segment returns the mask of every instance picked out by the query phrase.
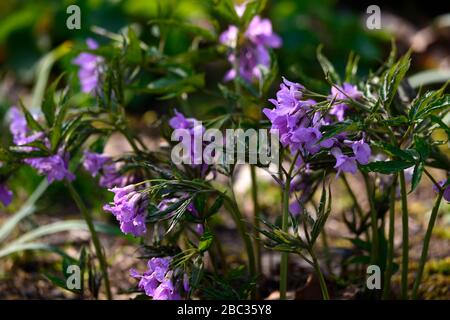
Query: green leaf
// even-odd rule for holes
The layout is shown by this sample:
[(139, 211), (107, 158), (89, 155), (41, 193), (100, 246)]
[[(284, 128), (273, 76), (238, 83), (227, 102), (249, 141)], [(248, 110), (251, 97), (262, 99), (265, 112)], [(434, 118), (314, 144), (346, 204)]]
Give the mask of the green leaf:
[(357, 73), (358, 68), (359, 56), (351, 52), (349, 55), (345, 71), (345, 81), (349, 83), (354, 83), (355, 81), (355, 77)]
[(321, 66), (326, 78), (330, 80), (333, 84), (341, 84), (341, 80), (334, 67), (330, 61), (322, 54), (323, 45), (320, 45), (317, 49), (317, 58)]
[(242, 19), (242, 25), (245, 29), (246, 28), (252, 19), (263, 11), (267, 3), (267, 0), (254, 0), (246, 3), (246, 7), (243, 15), (241, 21)]
[(349, 239), (352, 244), (354, 244), (358, 249), (363, 250), (367, 252), (370, 252), (371, 250), (371, 243), (363, 240), (359, 238), (355, 238), (353, 239)]
[(132, 63), (138, 64), (142, 62), (142, 52), (140, 46), (140, 41), (137, 36), (135, 31), (132, 27), (128, 27), (128, 41), (126, 51), (126, 56), (128, 60)]
[(410, 193), (414, 191), (418, 185), (421, 179), (424, 168), (424, 162), (419, 162), (414, 168), (413, 174), (411, 182), (411, 188)]
[(345, 264), (348, 265), (355, 264), (359, 264), (366, 265), (370, 263), (370, 256), (354, 256), (347, 260)]
[(23, 104), (21, 100), (19, 100), (19, 103), (22, 111), (25, 117), (28, 127), (34, 131), (43, 132), (44, 130), (40, 124), (36, 121), (29, 111)]
[(62, 134), (64, 120), (68, 111), (69, 107), (69, 103), (66, 103), (61, 106), (51, 131), (50, 134), (50, 138), (52, 150), (54, 153), (58, 149), (60, 141)]
[(427, 105), (438, 98), (442, 93), (441, 89), (438, 91), (428, 91), (424, 94), (415, 98), (412, 102), (411, 105), (408, 115), (408, 116), (411, 121), (415, 121), (417, 118), (417, 113), (421, 110)]
[(416, 154), (414, 150), (403, 150), (393, 145), (386, 143), (381, 143), (380, 146), (385, 152), (391, 156), (394, 156), (399, 159), (409, 162), (415, 162), (416, 160), (415, 156)]
[(326, 222), (331, 212), (331, 189), (330, 191), (331, 186), (329, 186), (328, 193), (328, 200), (327, 197), (327, 193), (324, 185), (323, 185), (321, 198), (317, 214), (317, 218), (313, 225), (311, 232), (311, 239), (310, 246), (314, 245), (315, 242), (320, 234), (323, 230)]
[(430, 117), (431, 121), (439, 125), (439, 127), (443, 129), (446, 133), (448, 137), (449, 141), (450, 139), (450, 127), (443, 122), (442, 119), (434, 115), (430, 115)]
[(338, 134), (349, 131), (354, 131), (358, 129), (359, 128), (359, 124), (350, 120), (346, 120), (342, 122), (336, 122), (335, 124), (329, 125), (325, 125), (320, 128), (323, 130), (322, 134), (322, 138), (317, 142), (319, 143)]
[(50, 245), (43, 243), (13, 243), (5, 246), (0, 250), (0, 258), (15, 253), (28, 250), (40, 250), (49, 251), (58, 254), (63, 257), (67, 257), (72, 258), (62, 250), (55, 246)]
[(415, 149), (419, 154), (422, 162), (425, 162), (429, 156), (431, 149), (429, 142), (427, 142), (424, 138), (418, 137), (416, 136), (414, 139), (414, 145)]
[(204, 252), (208, 250), (211, 246), (213, 242), (214, 237), (212, 233), (206, 230), (200, 238), (200, 241), (198, 247), (199, 252), (203, 253)]
[(213, 41), (216, 39), (216, 35), (211, 31), (207, 29), (194, 24), (189, 23), (180, 21), (179, 20), (163, 19), (154, 19), (149, 22), (149, 23), (179, 28), (182, 31), (192, 34), (196, 36), (199, 36), (207, 40)]
[[(31, 241), (41, 237), (61, 232), (73, 230), (84, 230), (89, 231), (85, 221), (81, 220), (66, 220), (64, 221), (59, 221), (45, 225), (41, 226), (26, 233), (22, 235), (13, 242), (16, 243), (23, 243)], [(97, 232), (100, 232), (115, 236), (122, 236), (123, 234), (118, 228), (113, 226), (102, 223), (95, 222), (94, 226)]]
[(164, 77), (154, 81), (149, 84), (143, 88), (137, 88), (133, 87), (131, 88), (145, 93), (166, 95), (160, 99), (167, 99), (176, 97), (186, 92), (187, 93), (195, 91), (196, 89), (204, 87), (205, 81), (204, 74), (195, 74), (193, 75), (182, 78), (171, 76)]
[(61, 74), (50, 86), (45, 93), (43, 102), (42, 103), (42, 111), (49, 127), (52, 127), (55, 119), (56, 110), (56, 106), (55, 97), (56, 89), (61, 79), (64, 75), (65, 74)]
[(446, 109), (450, 108), (450, 95), (444, 95), (444, 96), (426, 105), (422, 109), (417, 112), (416, 118), (424, 118), (428, 116), (432, 113), (438, 111), (442, 109)]
[(403, 161), (399, 160), (393, 160), (389, 161), (378, 161), (370, 163), (366, 165), (362, 165), (361, 168), (363, 171), (370, 172), (376, 172), (384, 174), (390, 174), (398, 172), (408, 168), (414, 165), (414, 163), (412, 162)]
[(205, 217), (205, 219), (217, 213), (222, 206), (224, 201), (224, 200), (223, 196), (219, 195), (217, 197), (214, 202), (209, 209)]
[(409, 121), (407, 117), (403, 115), (399, 116), (398, 116), (383, 120), (383, 125), (390, 126), (401, 126), (409, 123)]
[(402, 80), (405, 76), (410, 66), (410, 52), (408, 52), (396, 63), (389, 69), (385, 71), (382, 77), (382, 82), (379, 91), (379, 95), (382, 101), (385, 108), (388, 108), (391, 104), (394, 97)]
[(73, 290), (69, 290), (66, 285), (66, 280), (61, 278), (57, 276), (52, 275), (47, 273), (44, 273), (44, 275), (51, 283), (57, 287), (70, 291), (72, 291)]
[(231, 24), (238, 25), (240, 24), (240, 19), (235, 10), (233, 0), (203, 0), (203, 2), (211, 11)]
[(26, 217), (34, 213), (36, 209), (36, 203), (37, 201), (47, 189), (48, 185), (47, 179), (43, 179), (42, 181), (25, 202), (19, 210), (5, 221), (4, 221), (0, 227), (0, 242), (3, 242), (11, 233), (18, 224), (22, 220)]

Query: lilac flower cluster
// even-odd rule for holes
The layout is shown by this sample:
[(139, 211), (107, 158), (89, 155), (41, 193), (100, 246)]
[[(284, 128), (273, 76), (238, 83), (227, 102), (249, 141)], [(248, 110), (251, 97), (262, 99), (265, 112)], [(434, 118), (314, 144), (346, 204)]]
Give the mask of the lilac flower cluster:
[[(281, 38), (273, 32), (271, 23), (269, 19), (263, 19), (256, 15), (250, 22), (247, 29), (244, 34), (244, 44), (238, 48), (239, 33), (238, 27), (232, 25), (225, 31), (221, 34), (219, 39), (221, 43), (232, 49), (238, 49), (238, 52), (231, 52), (228, 56), (229, 61), (233, 66), (238, 63), (238, 67), (229, 70), (225, 76), (226, 81), (232, 80), (237, 76), (236, 69), (238, 69), (241, 77), (250, 82), (255, 78), (262, 79), (261, 67), (270, 68), (270, 57), (269, 48), (279, 48), (282, 44)], [(236, 7), (236, 11), (241, 17), (245, 10), (245, 5)]]
[(127, 184), (129, 179), (121, 174), (119, 165), (113, 161), (111, 157), (101, 154), (88, 151), (84, 151), (83, 166), (93, 177), (100, 176), (99, 181), (99, 186), (108, 188), (119, 187), (123, 187)]
[[(175, 271), (170, 269), (171, 257), (159, 257), (150, 259), (147, 264), (148, 268), (142, 275), (134, 269), (130, 269), (131, 276), (140, 280), (138, 284), (138, 288), (144, 291), (146, 295), (152, 297), (153, 300), (180, 300), (181, 298), (178, 287), (178, 281), (176, 280)], [(183, 279), (183, 288), (185, 292), (189, 292), (189, 282), (186, 273)]]
[(8, 188), (5, 183), (0, 183), (0, 202), (2, 202), (4, 206), (8, 206), (11, 203), (13, 195), (12, 191), (8, 189)]
[[(78, 73), (78, 77), (81, 85), (82, 92), (89, 93), (95, 93), (98, 86), (100, 73), (100, 65), (102, 62), (102, 58), (96, 55), (87, 52), (83, 52), (76, 57), (73, 61), (73, 64), (80, 66)], [(94, 50), (98, 48), (97, 42), (92, 39), (87, 39), (87, 45), (89, 49)]]
[[(65, 148), (59, 148), (56, 154), (43, 157), (28, 158), (23, 161), (37, 170), (39, 174), (47, 176), (48, 182), (59, 181), (66, 179), (70, 181), (75, 179), (75, 176), (70, 172), (68, 167), (69, 159), (69, 154), (63, 150)], [(34, 147), (26, 146), (28, 144), (35, 141), (42, 141), (47, 148), (50, 149), (50, 144), (48, 139), (43, 132), (30, 133), (32, 131), (28, 128), (26, 120), (22, 113), (15, 107), (13, 106), (10, 111), (10, 131), (13, 137), (13, 142), (18, 146), (20, 146), (22, 151), (29, 152), (36, 150)]]
[(116, 218), (119, 221), (121, 230), (126, 234), (132, 234), (137, 237), (145, 234), (147, 229), (145, 221), (148, 201), (143, 193), (138, 191), (136, 185), (129, 185), (121, 188), (113, 188), (108, 190), (115, 194), (113, 203), (105, 205), (103, 209), (112, 213)]
[[(296, 165), (301, 166), (304, 162), (304, 158), (310, 154), (315, 154), (323, 149), (331, 149), (331, 153), (336, 159), (336, 163), (335, 167), (338, 172), (338, 176), (342, 172), (349, 172), (353, 174), (357, 172), (357, 161), (361, 164), (368, 164), (371, 153), (370, 146), (365, 142), (363, 138), (357, 141), (351, 141), (346, 139), (347, 135), (345, 132), (328, 139), (322, 139), (322, 134), (320, 130), (323, 125), (328, 125), (333, 122), (328, 115), (324, 115), (315, 109), (316, 101), (309, 99), (303, 100), (303, 95), (304, 87), (298, 83), (294, 83), (284, 78), (276, 97), (278, 98), (268, 100), (276, 107), (273, 109), (264, 108), (263, 112), (272, 123), (271, 132), (278, 132), (281, 142), (284, 147), (288, 147), (293, 155), (299, 153), (299, 156)], [(345, 148), (353, 150), (353, 155), (346, 154), (341, 150)], [(352, 86), (350, 94), (354, 94)]]
[(174, 109), (175, 116), (170, 119), (169, 122), (170, 127), (175, 130), (178, 129), (183, 129), (188, 130), (189, 134), (192, 137), (187, 141), (181, 140), (181, 142), (184, 146), (186, 150), (190, 150), (191, 151), (189, 164), (191, 162), (192, 167), (196, 167), (200, 168), (201, 176), (204, 177), (208, 169), (208, 165), (203, 163), (203, 157), (202, 146), (197, 144), (202, 142), (203, 139), (196, 139), (196, 137), (202, 137), (205, 131), (205, 127), (195, 118), (187, 118), (181, 113)]

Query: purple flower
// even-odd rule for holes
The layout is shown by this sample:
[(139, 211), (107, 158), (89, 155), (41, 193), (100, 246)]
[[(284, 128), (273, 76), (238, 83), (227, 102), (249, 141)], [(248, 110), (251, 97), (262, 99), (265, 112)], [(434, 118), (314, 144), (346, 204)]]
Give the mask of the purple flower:
[[(300, 150), (303, 153), (307, 152), (314, 154), (318, 152), (323, 145), (317, 143), (323, 137), (319, 129), (323, 123), (319, 113), (313, 112), (312, 108), (317, 103), (313, 100), (302, 100), (304, 87), (300, 84), (291, 82), (283, 77), (283, 82), (280, 86), (280, 90), (277, 93), (277, 99), (272, 99), (268, 100), (275, 106), (275, 109), (263, 109), (263, 113), (268, 117), (272, 124), (271, 131), (273, 133), (277, 131), (279, 133), (281, 142), (284, 147), (289, 147), (293, 154)], [(297, 164), (301, 166), (301, 156)], [(322, 142), (326, 145), (329, 141)]]
[(292, 216), (296, 217), (300, 215), (303, 209), (302, 205), (296, 200), (298, 199), (295, 199), (290, 203), (289, 208), (289, 212), (290, 212)]
[(350, 157), (346, 155), (344, 155), (340, 149), (336, 147), (332, 148), (331, 153), (336, 159), (336, 163), (334, 167), (334, 168), (338, 170), (338, 172), (337, 177), (342, 172), (348, 172), (354, 174), (355, 174), (357, 170), (357, 166), (356, 162), (355, 157)]
[[(237, 68), (241, 77), (250, 82), (255, 78), (262, 79), (262, 68), (270, 68), (270, 57), (269, 48), (277, 48), (282, 45), (282, 41), (280, 37), (273, 33), (270, 20), (255, 16), (251, 21), (247, 29), (244, 34), (245, 39), (244, 43), (237, 53), (232, 51), (228, 56), (229, 63), (233, 65), (238, 61), (239, 65)], [(220, 35), (219, 39), (221, 43), (233, 49), (237, 47), (239, 32), (238, 28), (232, 25)], [(231, 80), (237, 76), (235, 67), (227, 72), (224, 78), (225, 82)], [(245, 11), (245, 5), (235, 9), (239, 13)]]
[(174, 109), (175, 115), (169, 120), (169, 124), (174, 130), (181, 129), (187, 130), (190, 137), (191, 138), (184, 140), (182, 138), (181, 142), (186, 151), (190, 151), (189, 158), (189, 163), (192, 167), (196, 168), (200, 168), (201, 175), (203, 178), (206, 174), (208, 169), (208, 165), (203, 163), (203, 147), (204, 147), (202, 138), (205, 131), (205, 127), (199, 121), (194, 118), (187, 118), (181, 113)]
[[(444, 190), (443, 197), (447, 202), (450, 202), (450, 185), (448, 185)], [(444, 186), (447, 180), (441, 180), (443, 181), (438, 182), (438, 183), (442, 189), (443, 185)], [(433, 184), (433, 189), (435, 192), (439, 192), (438, 188), (434, 185)]]
[(342, 103), (343, 100), (347, 100), (351, 99), (356, 100), (362, 97), (362, 93), (357, 89), (357, 87), (348, 83), (344, 83), (342, 87), (337, 87), (333, 86), (331, 89), (331, 94), (329, 98), (330, 100), (334, 99), (337, 103), (333, 105), (330, 111), (330, 114), (335, 115), (338, 121), (343, 121), (345, 117), (345, 113), (349, 108), (348, 104)]
[(320, 131), (316, 128), (312, 127), (308, 127), (306, 128), (299, 128), (295, 131), (293, 133), (292, 139), (290, 139), (294, 142), (299, 142), (304, 144), (306, 150), (311, 153), (315, 153), (319, 151), (320, 147), (320, 146), (315, 144), (321, 139), (322, 135)]
[(130, 275), (135, 278), (140, 279), (138, 286), (139, 289), (144, 291), (146, 295), (150, 296), (155, 300), (180, 300), (181, 298), (177, 288), (174, 273), (174, 271), (170, 269), (170, 265), (171, 257), (166, 257), (162, 258), (158, 257), (149, 260), (147, 264), (148, 268), (142, 275), (135, 270), (131, 268)]
[[(100, 65), (102, 61), (102, 58), (96, 55), (87, 52), (83, 52), (76, 57), (73, 61), (73, 64), (80, 66), (78, 73), (78, 77), (80, 81), (82, 92), (89, 93), (94, 93), (98, 85), (100, 73)], [(98, 44), (92, 39), (87, 39), (87, 45), (89, 49), (94, 50), (98, 48)]]
[(117, 187), (122, 187), (129, 183), (129, 179), (121, 174), (119, 165), (113, 161), (111, 157), (96, 153), (85, 151), (84, 153), (83, 164), (84, 168), (94, 177), (100, 174), (99, 185), (102, 187), (110, 188)]
[(357, 161), (361, 164), (367, 164), (369, 163), (369, 159), (371, 155), (371, 150), (370, 146), (362, 139), (352, 143), (352, 149)]
[(141, 236), (145, 234), (146, 230), (145, 215), (147, 208), (147, 201), (142, 193), (139, 192), (134, 185), (129, 185), (125, 187), (108, 189), (110, 191), (115, 193), (113, 204), (103, 206), (104, 210), (109, 211), (113, 214), (120, 223), (121, 230), (126, 234), (132, 234), (135, 236)]
[[(199, 213), (195, 207), (193, 203), (190, 203), (187, 208), (187, 211), (191, 213), (192, 215), (193, 216), (197, 218), (200, 216)], [(204, 232), (204, 228), (202, 224), (196, 224), (195, 226), (195, 230), (197, 234), (202, 235)]]
[(89, 172), (90, 172), (93, 177), (97, 176), (97, 175), (106, 163), (111, 161), (111, 158), (107, 156), (97, 153), (90, 152), (88, 151), (84, 151), (83, 167)]
[(132, 178), (125, 176), (120, 173), (120, 166), (116, 163), (107, 163), (103, 166), (102, 170), (102, 174), (99, 180), (99, 186), (109, 188), (118, 187), (123, 187), (130, 183), (130, 180), (134, 180)]
[(0, 202), (2, 202), (4, 206), (8, 206), (11, 203), (13, 195), (12, 191), (9, 190), (5, 184), (1, 183), (0, 184)]
[(40, 175), (46, 175), (49, 183), (51, 183), (54, 181), (61, 181), (65, 179), (71, 181), (75, 179), (75, 176), (68, 170), (69, 155), (62, 150), (59, 150), (57, 154), (49, 156), (44, 157), (32, 158), (25, 159), (24, 162), (28, 164), (32, 167), (36, 169)]
[(222, 33), (219, 37), (219, 42), (231, 48), (235, 48), (237, 43), (239, 29), (236, 26), (232, 25), (230, 25), (227, 30)]
[[(37, 170), (39, 174), (47, 176), (48, 182), (59, 181), (66, 179), (70, 181), (75, 179), (75, 176), (68, 170), (69, 154), (65, 152), (63, 148), (59, 148), (58, 152), (53, 155), (42, 157), (28, 158), (24, 160), (24, 162)], [(38, 148), (26, 146), (28, 144), (35, 141), (41, 140), (46, 147), (50, 149), (50, 144), (49, 140), (43, 132), (38, 132), (32, 133), (27, 126), (26, 120), (22, 113), (15, 107), (12, 107), (10, 113), (10, 130), (13, 136), (14, 143), (18, 146), (20, 146), (23, 152), (29, 152), (37, 150)]]
[(27, 125), (26, 119), (22, 113), (16, 106), (12, 106), (10, 109), (9, 114), (10, 124), (9, 128), (11, 133), (13, 137), (13, 142), (16, 144), (21, 144), (20, 142), (25, 138), (26, 138), (29, 132)]
[(257, 45), (261, 45), (272, 48), (277, 48), (281, 47), (282, 43), (281, 38), (277, 35), (273, 33), (271, 21), (268, 19), (262, 19), (258, 16), (255, 16), (251, 21), (248, 26), (247, 31), (246, 29), (245, 35), (251, 42)]

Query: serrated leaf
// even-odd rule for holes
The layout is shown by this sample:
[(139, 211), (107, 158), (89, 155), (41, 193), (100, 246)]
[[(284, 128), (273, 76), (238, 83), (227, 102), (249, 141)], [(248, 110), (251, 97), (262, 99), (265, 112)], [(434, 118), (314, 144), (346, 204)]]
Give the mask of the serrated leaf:
[(321, 45), (317, 48), (317, 52), (316, 55), (324, 73), (325, 77), (334, 83), (339, 85), (342, 83), (340, 78), (333, 65), (332, 64), (322, 53), (323, 46)]
[(414, 191), (418, 185), (421, 179), (424, 168), (424, 162), (419, 162), (414, 168), (413, 174), (411, 182), (411, 188), (410, 193)]
[(376, 172), (384, 174), (390, 174), (398, 172), (408, 168), (414, 165), (414, 162), (409, 162), (398, 160), (392, 160), (390, 161), (377, 161), (370, 163), (366, 165), (362, 165), (361, 168), (363, 171), (370, 172)]
[(22, 111), (25, 117), (27, 124), (28, 127), (34, 131), (43, 132), (44, 130), (41, 125), (37, 122), (28, 110), (23, 104), (21, 100), (19, 100), (19, 103)]
[(60, 81), (64, 74), (61, 74), (50, 86), (45, 93), (41, 108), (45, 118), (49, 127), (52, 127), (55, 119), (56, 110), (56, 106), (55, 97), (56, 89)]
[(383, 73), (381, 85), (379, 91), (379, 95), (382, 101), (385, 108), (389, 107), (397, 91), (401, 81), (402, 81), (410, 67), (410, 52), (408, 52), (396, 63), (390, 68)]

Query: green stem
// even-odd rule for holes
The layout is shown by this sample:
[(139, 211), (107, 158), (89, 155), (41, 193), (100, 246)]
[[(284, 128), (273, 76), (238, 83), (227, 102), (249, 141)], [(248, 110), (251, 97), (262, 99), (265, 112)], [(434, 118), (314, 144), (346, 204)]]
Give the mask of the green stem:
[(421, 282), (426, 261), (428, 253), (429, 245), (431, 239), (432, 233), (437, 217), (439, 211), (439, 207), (443, 196), (443, 189), (439, 193), (432, 211), (424, 240), (423, 245), (421, 256), (418, 269), (413, 288), (412, 295), (412, 299), (417, 299), (418, 290)]
[[(285, 301), (286, 297), (287, 283), (288, 261), (288, 252), (281, 252), (280, 273), (280, 284), (279, 288), (280, 294), (280, 299)], [(286, 177), (284, 193), (283, 194), (283, 206), (282, 225), (282, 229), (285, 233), (288, 231), (289, 213), (289, 197), (291, 180), (290, 173)]]
[(103, 253), (101, 244), (94, 226), (92, 218), (83, 201), (80, 196), (76, 190), (70, 182), (68, 181), (67, 186), (71, 195), (73, 199), (76, 203), (84, 218), (89, 229), (96, 254), (99, 260), (100, 268), (104, 279), (106, 291), (107, 299), (111, 300), (112, 298), (109, 280), (107, 268), (107, 263), (105, 257)]
[(226, 196), (225, 200), (225, 204), (227, 208), (231, 213), (238, 230), (244, 242), (246, 249), (248, 257), (249, 267), (249, 271), (252, 278), (255, 276), (255, 262), (254, 251), (251, 239), (247, 232), (246, 226), (245, 226), (243, 217), (240, 211), (237, 206), (237, 203)]
[(313, 266), (317, 276), (318, 277), (321, 290), (322, 294), (324, 300), (330, 300), (328, 290), (325, 279), (322, 272), (317, 258), (312, 249), (309, 252), (312, 258)]
[(359, 215), (362, 220), (363, 218), (363, 211), (357, 200), (356, 196), (350, 186), (347, 179), (346, 178), (345, 174), (342, 174), (341, 177), (347, 190), (349, 193), (354, 203), (356, 210)]
[(379, 255), (379, 251), (378, 228), (378, 218), (374, 202), (374, 195), (372, 187), (368, 175), (364, 173), (363, 175), (366, 186), (367, 195), (370, 206), (371, 220), (372, 237), (371, 246), (371, 261), (370, 259), (372, 265), (378, 265)]
[(394, 249), (395, 220), (395, 213), (396, 193), (397, 177), (395, 174), (393, 182), (391, 186), (390, 194), (389, 217), (389, 232), (388, 237), (387, 260), (386, 271), (384, 280), (383, 291), (382, 299), (387, 300), (390, 294), (390, 287), (393, 269)]
[(406, 185), (405, 180), (404, 171), (400, 171), (400, 184), (401, 192), (402, 214), (402, 264), (401, 287), (401, 293), (402, 299), (408, 299), (408, 286), (409, 252), (409, 239), (408, 216), (407, 198)]
[(251, 165), (250, 166), (252, 186), (252, 197), (254, 213), (254, 246), (255, 250), (256, 268), (256, 272), (260, 275), (262, 267), (261, 256), (261, 248), (260, 243), (258, 239), (258, 236), (260, 228), (260, 211), (257, 194), (258, 190), (257, 180), (256, 175), (256, 170), (255, 166)]
[[(350, 195), (352, 199), (357, 213), (361, 221), (361, 225), (365, 224), (365, 222), (368, 217), (367, 215), (365, 218), (365, 214), (362, 209), (359, 203), (355, 194), (351, 188), (345, 175), (346, 174), (342, 174), (341, 176), (345, 186)], [(365, 234), (367, 242), (368, 241), (370, 240), (369, 233), (367, 229), (366, 228)]]

